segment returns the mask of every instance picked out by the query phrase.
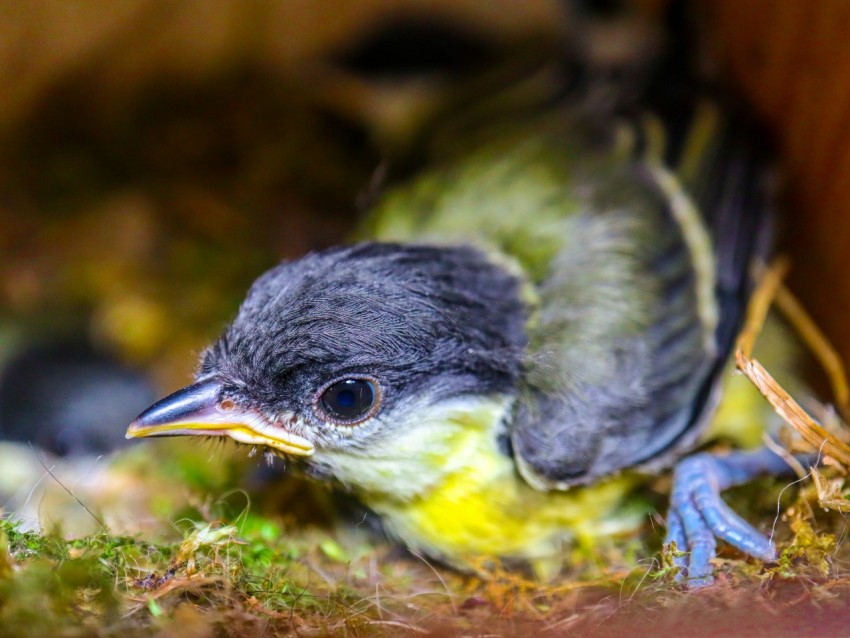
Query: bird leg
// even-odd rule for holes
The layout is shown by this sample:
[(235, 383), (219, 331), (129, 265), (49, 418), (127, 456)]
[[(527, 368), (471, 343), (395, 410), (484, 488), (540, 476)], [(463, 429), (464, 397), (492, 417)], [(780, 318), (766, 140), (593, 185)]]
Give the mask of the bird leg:
[[(719, 497), (722, 490), (744, 483), (761, 474), (783, 475), (792, 473), (791, 465), (782, 457), (766, 447), (754, 452), (735, 452), (724, 455), (701, 453), (682, 460), (675, 468), (666, 542), (686, 552), (674, 558), (674, 563), (680, 567), (680, 578), (693, 588), (709, 585), (713, 580), (711, 560), (716, 556), (716, 538), (722, 539), (749, 555), (765, 560), (775, 560), (777, 550), (772, 542), (733, 512)], [(782, 418), (797, 430), (814, 449), (837, 460), (846, 466), (850, 465), (850, 446), (813, 420), (752, 356), (752, 350), (771, 305), (775, 301), (826, 370), (834, 388), (840, 414), (849, 414), (848, 399), (850, 392), (846, 373), (840, 359), (799, 303), (781, 284), (789, 265), (781, 258), (761, 274), (759, 283), (748, 306), (746, 319), (737, 342), (735, 355), (737, 366), (754, 384)], [(817, 458), (813, 455), (807, 458), (815, 463)]]
[(753, 452), (734, 452), (723, 455), (700, 453), (684, 459), (675, 467), (670, 510), (668, 514), (666, 544), (675, 543), (677, 549), (687, 552), (675, 558), (673, 562), (681, 568), (680, 576), (692, 589), (713, 583), (713, 568), (711, 561), (716, 555), (716, 539), (720, 538), (747, 554), (763, 560), (774, 560), (777, 556), (775, 546), (769, 539), (732, 511), (720, 497), (720, 492), (728, 488), (745, 483), (762, 474), (780, 475), (792, 473), (791, 468), (785, 460), (766, 447)]

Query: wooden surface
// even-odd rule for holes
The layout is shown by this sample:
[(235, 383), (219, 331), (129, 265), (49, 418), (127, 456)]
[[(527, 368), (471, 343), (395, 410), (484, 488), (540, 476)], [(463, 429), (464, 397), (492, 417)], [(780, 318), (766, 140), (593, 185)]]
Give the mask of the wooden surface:
[(837, 344), (846, 360), (850, 359), (850, 0), (706, 0), (702, 7), (707, 19), (706, 27), (725, 69), (756, 111), (776, 135), (785, 168), (786, 211), (785, 242), (793, 258), (792, 285), (822, 327)]

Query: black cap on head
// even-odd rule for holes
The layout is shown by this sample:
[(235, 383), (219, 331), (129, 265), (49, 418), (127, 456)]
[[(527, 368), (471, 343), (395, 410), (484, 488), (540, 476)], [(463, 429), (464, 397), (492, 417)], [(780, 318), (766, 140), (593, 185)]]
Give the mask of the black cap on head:
[(396, 401), (425, 381), (430, 391), (449, 396), (467, 393), (492, 394), (509, 390), (519, 377), (525, 338), (525, 315), (517, 279), (473, 248), (366, 243), (314, 253), (270, 270), (255, 282), (232, 325), (205, 355), (198, 375), (201, 379), (215, 376), (225, 389), (267, 412), (302, 412), (320, 387), (349, 374), (376, 377), (385, 391), (385, 401)]

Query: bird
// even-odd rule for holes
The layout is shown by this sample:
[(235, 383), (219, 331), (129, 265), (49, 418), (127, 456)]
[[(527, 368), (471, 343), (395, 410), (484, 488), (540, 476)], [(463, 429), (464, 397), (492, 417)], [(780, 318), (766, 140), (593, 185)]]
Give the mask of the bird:
[(23, 346), (0, 367), (0, 441), (32, 444), (45, 451), (61, 457), (90, 458), (116, 450), (127, 443), (113, 424), (129, 419), (156, 398), (154, 387), (142, 374), (99, 352), (83, 341), (77, 339), (55, 343), (33, 343)]
[(528, 566), (543, 579), (558, 573), (570, 544), (628, 533), (643, 525), (648, 512), (634, 500), (654, 474), (669, 471), (673, 476), (666, 543), (675, 548), (679, 577), (692, 588), (711, 584), (718, 538), (759, 560), (775, 559), (775, 544), (724, 504), (720, 491), (760, 475), (789, 473), (785, 460), (767, 448), (713, 452), (703, 449), (729, 371), (729, 359), (754, 285), (753, 264), (769, 257), (773, 236), (771, 180), (762, 149), (714, 100), (700, 100), (674, 121), (651, 109), (614, 116), (578, 102), (478, 129), (470, 142), (447, 151), (427, 168), (381, 193), (352, 244), (319, 250), (275, 266), (253, 282), (233, 321), (202, 355), (194, 383), (153, 404), (128, 427), (127, 438), (186, 435), (223, 438), (287, 459), (288, 467), (351, 493), (378, 515), (388, 534), (410, 549), (467, 571), (494, 559)]

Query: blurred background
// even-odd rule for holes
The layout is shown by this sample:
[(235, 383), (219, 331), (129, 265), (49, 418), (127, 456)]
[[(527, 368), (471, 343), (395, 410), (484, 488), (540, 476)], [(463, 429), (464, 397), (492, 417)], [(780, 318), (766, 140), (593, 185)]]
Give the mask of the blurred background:
[[(200, 350), (233, 314), (249, 283), (272, 263), (345, 240), (390, 165), (404, 165), (423, 138), (423, 125), (487, 87), (539, 87), (540, 77), (570, 84), (570, 60), (593, 58), (601, 68), (624, 72), (653, 57), (665, 41), (666, 0), (588, 0), (569, 3), (549, 0), (288, 0), (284, 2), (124, 0), (0, 0), (0, 313), (0, 432), (4, 438), (33, 442), (55, 454), (102, 452), (123, 444), (124, 426), (155, 397), (188, 382)], [(842, 0), (708, 0), (689, 3), (701, 42), (702, 62), (729, 92), (736, 92), (773, 136), (784, 165), (785, 245), (794, 258), (793, 286), (846, 358), (850, 353), (850, 46), (850, 4)]]

